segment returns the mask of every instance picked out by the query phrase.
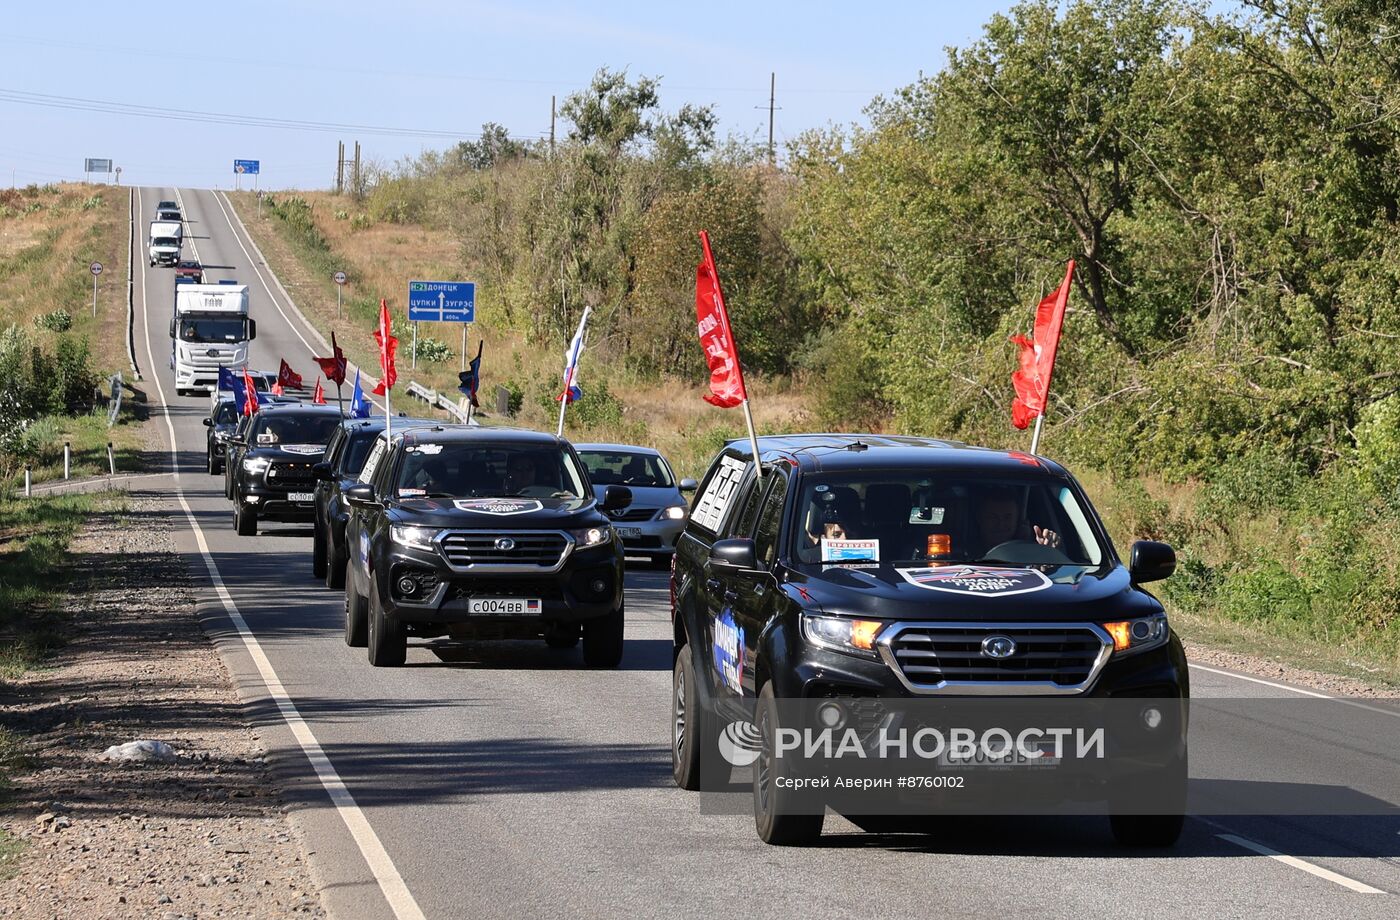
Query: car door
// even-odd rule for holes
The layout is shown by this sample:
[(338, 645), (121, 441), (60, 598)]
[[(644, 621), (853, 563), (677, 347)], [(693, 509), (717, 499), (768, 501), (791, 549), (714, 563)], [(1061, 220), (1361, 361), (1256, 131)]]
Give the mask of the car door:
[[(347, 590), (353, 590), (363, 596), (367, 596), (371, 529), (374, 523), (369, 518), (378, 509), (349, 505), (345, 536), (345, 550), (347, 558), (353, 562), (350, 566), (351, 579), (347, 581)], [(377, 473), (386, 465), (384, 461), (387, 445), (386, 439), (381, 435), (376, 440), (356, 482), (375, 484)]]
[[(715, 699), (721, 704), (741, 699), (745, 666), (745, 639), (736, 606), (740, 580), (731, 575), (715, 571), (707, 566), (705, 588), (707, 616), (705, 621), (706, 651)], [(735, 498), (736, 511), (718, 534), (719, 539), (751, 538), (760, 507), (766, 481), (758, 479), (750, 469)], [(735, 709), (735, 717), (742, 715)]]
[[(742, 696), (755, 697), (759, 688), (755, 685), (756, 663), (765, 631), (778, 610), (779, 593), (771, 573), (759, 576), (734, 576), (731, 602), (739, 638), (742, 644), (742, 666), (740, 670), (740, 691)], [(777, 564), (779, 545), (787, 502), (789, 474), (781, 465), (765, 469), (763, 495), (754, 521), (752, 535), (758, 567), (766, 573), (773, 572)]]

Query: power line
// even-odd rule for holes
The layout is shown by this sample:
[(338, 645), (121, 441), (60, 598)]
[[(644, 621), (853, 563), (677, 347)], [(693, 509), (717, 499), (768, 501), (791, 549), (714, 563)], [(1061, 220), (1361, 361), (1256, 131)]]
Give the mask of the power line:
[(0, 88), (0, 102), (10, 102), (31, 106), (210, 124), (222, 124), (301, 131), (328, 132), (356, 132), (385, 136), (455, 139), (483, 136), (476, 132), (350, 124), (176, 109), (29, 92)]

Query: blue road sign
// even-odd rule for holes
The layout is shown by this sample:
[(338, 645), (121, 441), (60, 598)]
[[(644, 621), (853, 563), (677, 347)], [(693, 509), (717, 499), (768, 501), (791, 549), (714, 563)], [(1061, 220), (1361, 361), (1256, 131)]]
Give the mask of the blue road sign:
[(259, 174), (260, 168), (260, 160), (242, 160), (234, 159), (234, 172), (240, 174), (247, 174), (254, 175)]
[(474, 323), (474, 282), (411, 281), (409, 285), (408, 304), (408, 320), (415, 321)]

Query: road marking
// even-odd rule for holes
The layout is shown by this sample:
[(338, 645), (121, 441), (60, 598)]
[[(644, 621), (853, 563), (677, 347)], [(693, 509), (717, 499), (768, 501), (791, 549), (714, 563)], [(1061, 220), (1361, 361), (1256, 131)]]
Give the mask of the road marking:
[(1301, 859), (1283, 854), (1261, 844), (1233, 834), (1216, 834), (1218, 838), (1308, 873), (1361, 894), (1386, 894), (1386, 892)]
[[(235, 627), (267, 690), (351, 834), (395, 916), (401, 920), (427, 920), (375, 831), (332, 764), (318, 740), (299, 712), (257, 639), (248, 626), (221, 577), (202, 530), (183, 494), (180, 479), (175, 431), (164, 392), (157, 373), (153, 375), (169, 437), (175, 496), (190, 526), (216, 593), (227, 615)], [(146, 274), (142, 271), (142, 307), (144, 334), (149, 358), (153, 361), (146, 290)]]
[(1367, 704), (1354, 700), (1296, 687), (1198, 664), (1190, 663), (1188, 667), (1218, 675), (1230, 677), (1315, 698), (1327, 700), (1371, 712), (1400, 719), (1400, 711), (1389, 710)]

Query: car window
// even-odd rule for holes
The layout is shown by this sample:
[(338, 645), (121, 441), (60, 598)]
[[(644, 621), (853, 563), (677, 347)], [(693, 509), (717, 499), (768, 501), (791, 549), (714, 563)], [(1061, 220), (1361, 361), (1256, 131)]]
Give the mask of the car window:
[(437, 494), (457, 498), (485, 497), (581, 498), (591, 495), (585, 488), (583, 475), (572, 453), (559, 447), (541, 447), (534, 444), (489, 444), (450, 442), (442, 443), (420, 442), (405, 446), (397, 478), (398, 495), (402, 497)]
[(339, 464), (340, 471), (347, 475), (357, 475), (364, 466), (376, 442), (377, 435), (369, 432), (363, 432), (358, 436), (347, 437)]
[(358, 475), (358, 482), (365, 483), (371, 481), (380, 463), (386, 448), (386, 440), (381, 436), (376, 436), (373, 441), (373, 446)]
[(589, 473), (590, 478), (595, 485), (619, 484), (642, 487), (671, 487), (674, 483), (667, 465), (658, 455), (638, 452), (589, 450), (580, 450), (579, 455)]
[(726, 535), (733, 538), (752, 537), (754, 524), (757, 519), (763, 493), (762, 482), (754, 476), (745, 482), (736, 498), (736, 506), (740, 509), (733, 518)]
[(717, 533), (728, 511), (744, 473), (748, 466), (748, 461), (725, 453), (712, 468), (705, 483), (697, 497), (690, 519), (692, 523), (696, 524), (713, 534)]
[(237, 419), (237, 408), (235, 403), (231, 402), (221, 402), (213, 420), (216, 425), (224, 425), (234, 423)]
[(756, 557), (761, 564), (769, 568), (776, 560), (788, 483), (787, 475), (781, 470), (776, 469), (764, 477), (767, 488), (758, 521), (755, 535)]
[(346, 434), (343, 428), (338, 427), (333, 433), (323, 455), (323, 460), (329, 464), (334, 468), (341, 453), (343, 445), (346, 439)]

